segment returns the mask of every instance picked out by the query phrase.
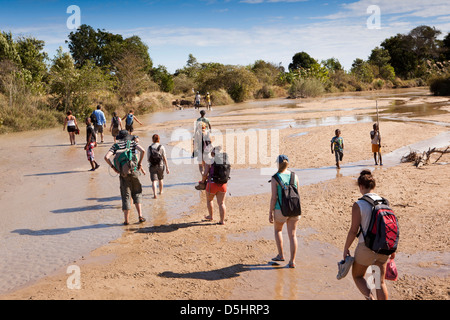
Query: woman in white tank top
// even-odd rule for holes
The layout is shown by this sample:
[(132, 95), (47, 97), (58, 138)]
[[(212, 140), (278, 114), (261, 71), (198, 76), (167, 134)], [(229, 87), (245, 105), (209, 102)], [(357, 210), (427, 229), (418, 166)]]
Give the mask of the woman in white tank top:
[[(352, 268), (352, 272), (353, 278), (357, 287), (367, 300), (375, 299), (370, 290), (364, 277), (369, 266), (374, 265), (379, 267), (379, 280), (380, 286), (376, 290), (378, 300), (388, 300), (388, 293), (385, 281), (386, 268), (389, 256), (376, 253), (366, 247), (363, 234), (366, 233), (370, 223), (372, 208), (370, 204), (363, 200), (359, 200), (353, 204), (352, 213), (352, 221), (350, 229), (348, 233), (343, 255), (344, 259), (350, 255), (350, 248), (358, 234), (361, 227), (363, 232), (359, 235), (358, 244), (355, 251), (354, 262)], [(367, 195), (374, 199), (380, 198), (377, 194), (372, 192), (376, 188), (376, 183), (374, 178), (369, 170), (363, 170), (358, 179), (358, 185), (362, 195)], [(393, 260), (395, 253), (390, 256)]]

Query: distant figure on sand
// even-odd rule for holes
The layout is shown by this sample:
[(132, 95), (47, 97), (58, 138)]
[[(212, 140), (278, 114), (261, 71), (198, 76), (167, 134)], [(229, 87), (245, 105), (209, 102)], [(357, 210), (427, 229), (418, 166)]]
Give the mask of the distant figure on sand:
[[(353, 278), (357, 287), (367, 300), (373, 300), (374, 298), (370, 290), (364, 277), (369, 266), (374, 265), (380, 267), (380, 277), (381, 287), (376, 289), (377, 300), (388, 300), (388, 293), (385, 281), (386, 268), (389, 257), (395, 259), (395, 253), (388, 255), (378, 254), (366, 247), (364, 237), (367, 232), (372, 214), (372, 206), (366, 201), (361, 199), (354, 203), (352, 209), (352, 215), (351, 226), (348, 233), (344, 248), (343, 256), (344, 260), (350, 253), (349, 249), (357, 236), (358, 238), (358, 244), (355, 250), (354, 260), (352, 268), (352, 272)], [(376, 181), (369, 170), (363, 170), (358, 179), (358, 185), (360, 193), (365, 196), (366, 195), (373, 199), (381, 199), (381, 197), (372, 191), (376, 188)], [(360, 227), (362, 232), (358, 237)]]
[(113, 115), (111, 122), (110, 131), (113, 137), (114, 141), (115, 144), (116, 142), (116, 137), (118, 136), (120, 131), (123, 130), (122, 121), (123, 120), (119, 117), (118, 117), (116, 112), (114, 112)]
[(342, 137), (341, 136), (341, 132), (338, 128), (335, 132), (335, 137), (332, 138), (331, 143), (331, 151), (332, 155), (333, 153), (335, 154), (336, 166), (339, 170), (340, 168), (340, 162), (342, 162), (344, 154), (344, 141)]
[(94, 150), (97, 146), (95, 131), (95, 130), (91, 122), (91, 118), (86, 118), (85, 122), (87, 127), (86, 134), (86, 143), (85, 147), (87, 158), (91, 165), (91, 170), (88, 171), (94, 171), (100, 167), (98, 163), (95, 160)]
[(63, 131), (65, 131), (66, 126), (67, 128), (67, 132), (68, 132), (71, 145), (75, 145), (76, 141), (75, 137), (77, 132), (79, 133), (79, 129), (76, 118), (73, 115), (71, 111), (68, 111), (64, 123)]
[[(114, 171), (119, 174), (120, 182), (120, 188), (122, 203), (122, 208), (124, 215), (124, 225), (129, 225), (129, 220), (131, 208), (131, 199), (133, 200), (139, 217), (139, 222), (142, 223), (146, 221), (142, 214), (142, 207), (141, 203), (142, 199), (142, 186), (139, 180), (139, 175), (138, 170), (141, 169), (143, 160), (145, 155), (145, 150), (135, 141), (134, 136), (129, 135), (126, 130), (122, 130), (116, 138), (118, 142), (114, 144), (105, 156), (105, 160)], [(132, 154), (132, 162), (136, 164), (135, 168), (130, 167), (132, 173), (126, 172), (128, 173), (121, 172), (120, 168), (116, 168), (111, 159), (115, 156), (128, 149), (128, 146)], [(139, 160), (136, 155), (136, 150), (139, 150)]]
[(230, 177), (230, 173), (231, 167), (226, 153), (223, 153), (221, 147), (215, 147), (211, 153), (211, 158), (205, 166), (205, 172), (199, 184), (206, 184), (206, 194), (207, 206), (209, 215), (204, 218), (209, 221), (213, 221), (213, 201), (216, 196), (220, 215), (219, 225), (225, 225), (226, 207), (225, 202), (227, 190), (227, 184)]
[(207, 110), (212, 110), (212, 106), (211, 97), (209, 92), (208, 91), (205, 97), (205, 100), (207, 108)]
[(285, 261), (285, 258), (283, 250), (283, 237), (282, 232), (284, 224), (286, 223), (290, 245), (290, 259), (288, 264), (289, 268), (295, 268), (295, 262), (298, 246), (296, 232), (300, 216), (284, 216), (282, 210), (282, 187), (279, 182), (285, 187), (290, 185), (292, 181), (296, 189), (298, 190), (299, 183), (298, 176), (288, 170), (289, 161), (288, 157), (284, 155), (280, 155), (277, 160), (278, 166), (278, 173), (271, 179), (271, 199), (269, 215), (269, 222), (274, 225), (275, 238), (278, 252), (278, 254), (275, 258), (271, 259), (276, 262), (280, 262)]
[(155, 134), (152, 138), (153, 144), (149, 147), (147, 155), (147, 159), (149, 164), (150, 178), (152, 182), (152, 187), (155, 200), (157, 198), (156, 187), (157, 182), (159, 182), (159, 195), (163, 194), (163, 186), (164, 172), (170, 175), (170, 172), (166, 155), (166, 151), (164, 146), (160, 144), (160, 139), (159, 135)]
[[(379, 163), (382, 167), (383, 164), (382, 162), (381, 147), (381, 137), (378, 124), (376, 122), (373, 126), (373, 132), (372, 130), (370, 134), (371, 136), (372, 147), (372, 151), (374, 155), (375, 165), (378, 165), (378, 161), (379, 159)], [(378, 158), (377, 157), (378, 154)]]
[(126, 129), (131, 135), (134, 131), (134, 121), (138, 122), (141, 126), (142, 124), (134, 115), (134, 110), (130, 110), (128, 114), (128, 115), (121, 119), (126, 121)]
[(197, 91), (196, 95), (195, 96), (194, 104), (195, 108), (196, 109), (200, 108), (201, 100), (200, 92)]
[(108, 127), (107, 126), (106, 122), (106, 118), (102, 110), (100, 105), (98, 105), (96, 110), (93, 113), (94, 116), (96, 120), (96, 122), (94, 125), (95, 133), (96, 135), (100, 134), (101, 139), (101, 143), (105, 142), (104, 141), (104, 128)]

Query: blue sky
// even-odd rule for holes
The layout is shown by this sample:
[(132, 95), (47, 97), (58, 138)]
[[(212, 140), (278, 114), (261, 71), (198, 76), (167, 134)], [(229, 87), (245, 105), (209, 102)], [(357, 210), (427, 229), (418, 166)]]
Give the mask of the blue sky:
[[(156, 65), (164, 65), (172, 72), (184, 66), (190, 52), (201, 62), (218, 62), (226, 64), (247, 65), (258, 59), (281, 64), (287, 67), (295, 53), (305, 51), (318, 60), (336, 57), (348, 70), (355, 58), (367, 58), (373, 48), (377, 46), (385, 39), (398, 33), (404, 33), (421, 24), (434, 26), (445, 34), (450, 33), (450, 0), (351, 0), (344, 1), (322, 0), (208, 0), (180, 1), (176, 0), (96, 1), (74, 0), (70, 1), (48, 0), (32, 0), (9, 1), (0, 0), (0, 30), (12, 32), (14, 36), (33, 36), (46, 42), (46, 50), (52, 58), (60, 45), (67, 51), (66, 39), (70, 31), (65, 24), (70, 15), (66, 9), (72, 4), (81, 8), (81, 23), (126, 36), (138, 35), (149, 47), (150, 55)], [(380, 10), (380, 29), (369, 28), (367, 22), (373, 13), (366, 10), (372, 5), (377, 5)]]

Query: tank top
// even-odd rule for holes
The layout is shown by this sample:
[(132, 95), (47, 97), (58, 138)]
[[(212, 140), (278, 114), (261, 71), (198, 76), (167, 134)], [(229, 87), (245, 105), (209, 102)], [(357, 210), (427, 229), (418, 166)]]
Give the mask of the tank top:
[(73, 127), (77, 126), (75, 124), (75, 118), (73, 117), (69, 119), (69, 116), (67, 119), (67, 126), (69, 127)]
[[(364, 233), (367, 233), (367, 230), (369, 226), (372, 213), (372, 207), (367, 201), (363, 200), (359, 200), (355, 203), (357, 203), (360, 209), (361, 215), (361, 225)], [(378, 199), (382, 200), (380, 196), (374, 193), (365, 194), (373, 199)], [(358, 239), (359, 244), (360, 243), (364, 243), (364, 238), (363, 233), (361, 233)]]

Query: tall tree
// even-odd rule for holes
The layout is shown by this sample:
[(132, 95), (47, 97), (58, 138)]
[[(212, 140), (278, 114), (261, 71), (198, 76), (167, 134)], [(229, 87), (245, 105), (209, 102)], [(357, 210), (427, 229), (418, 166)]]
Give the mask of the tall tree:
[(289, 70), (292, 71), (296, 70), (300, 68), (308, 69), (318, 62), (307, 53), (305, 52), (300, 52), (296, 54), (292, 57), (292, 62), (289, 66)]

